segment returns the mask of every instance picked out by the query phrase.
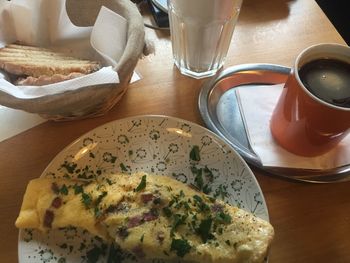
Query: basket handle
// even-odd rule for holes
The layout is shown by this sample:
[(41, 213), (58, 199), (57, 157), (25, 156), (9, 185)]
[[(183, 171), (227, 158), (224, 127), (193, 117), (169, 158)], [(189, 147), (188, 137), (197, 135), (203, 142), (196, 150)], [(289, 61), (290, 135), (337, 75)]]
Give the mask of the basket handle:
[(101, 6), (104, 6), (116, 12), (122, 16), (128, 21), (127, 38), (125, 49), (118, 63), (114, 68), (118, 73), (121, 82), (129, 82), (136, 64), (141, 57), (145, 46), (145, 36), (143, 19), (136, 5), (129, 0), (66, 0), (66, 6), (67, 12), (73, 23), (77, 25), (84, 26), (93, 25), (95, 21)]

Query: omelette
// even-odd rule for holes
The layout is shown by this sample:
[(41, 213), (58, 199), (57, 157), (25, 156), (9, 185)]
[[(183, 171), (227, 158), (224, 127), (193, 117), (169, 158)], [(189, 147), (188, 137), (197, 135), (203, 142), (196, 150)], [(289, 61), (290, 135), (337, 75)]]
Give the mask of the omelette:
[(263, 262), (273, 238), (274, 232), (273, 227), (267, 222), (250, 213), (204, 194), (172, 178), (144, 173), (138, 173), (133, 175), (119, 174), (106, 175), (98, 179), (90, 181), (67, 179), (38, 178), (29, 182), (24, 197), (20, 213), (16, 221), (16, 227), (21, 228), (34, 228), (42, 231), (65, 227), (80, 227), (109, 242), (114, 242), (124, 250), (131, 253), (141, 260), (153, 258), (159, 259), (172, 260), (179, 258), (193, 262), (252, 262)]

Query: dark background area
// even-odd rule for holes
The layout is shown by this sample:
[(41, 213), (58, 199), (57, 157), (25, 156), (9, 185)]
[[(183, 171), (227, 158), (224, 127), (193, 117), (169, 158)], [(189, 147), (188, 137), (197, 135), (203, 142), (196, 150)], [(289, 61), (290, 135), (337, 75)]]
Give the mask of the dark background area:
[(316, 1), (332, 23), (343, 38), (346, 41), (347, 45), (350, 45), (350, 1), (348, 0), (316, 0)]

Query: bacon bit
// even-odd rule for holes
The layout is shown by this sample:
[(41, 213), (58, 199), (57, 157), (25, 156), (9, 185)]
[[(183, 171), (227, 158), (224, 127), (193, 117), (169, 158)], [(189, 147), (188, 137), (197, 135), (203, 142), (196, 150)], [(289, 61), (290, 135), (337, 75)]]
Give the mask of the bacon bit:
[(165, 235), (163, 231), (159, 231), (157, 234), (157, 240), (161, 243), (164, 241), (165, 237)]
[(46, 210), (44, 217), (44, 223), (43, 221), (44, 226), (50, 228), (52, 227), (52, 223), (54, 219), (54, 212), (50, 210)]
[(132, 251), (135, 255), (136, 257), (140, 258), (144, 258), (145, 256), (145, 254), (141, 246), (139, 245), (135, 247), (132, 249)]
[(158, 211), (155, 209), (151, 209), (149, 212), (143, 213), (143, 220), (149, 222), (147, 221), (152, 221), (157, 219), (159, 216)]
[(129, 218), (129, 219), (128, 223), (127, 228), (131, 228), (141, 225), (143, 223), (144, 223), (142, 216), (134, 216), (136, 217)]
[(151, 193), (145, 193), (147, 194), (142, 194), (141, 197), (141, 199), (143, 203), (147, 203), (153, 200), (155, 196)]
[(55, 182), (51, 184), (51, 189), (55, 194), (59, 194), (59, 193), (60, 190), (58, 186)]
[(62, 205), (62, 199), (60, 197), (56, 197), (55, 200), (54, 198), (51, 204), (51, 206), (57, 209)]
[(222, 212), (224, 207), (223, 206), (223, 205), (216, 203), (212, 206), (212, 211), (215, 212)]
[(130, 218), (129, 219), (128, 223), (127, 228), (132, 228), (140, 225), (146, 222), (152, 221), (157, 219), (159, 216), (159, 214), (157, 210), (156, 209), (152, 209), (148, 212), (146, 212), (141, 215), (140, 215)]

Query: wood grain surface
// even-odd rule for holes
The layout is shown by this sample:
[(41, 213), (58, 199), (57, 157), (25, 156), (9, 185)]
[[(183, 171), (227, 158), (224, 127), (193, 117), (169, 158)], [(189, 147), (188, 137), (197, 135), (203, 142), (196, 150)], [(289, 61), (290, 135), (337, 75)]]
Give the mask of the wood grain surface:
[[(147, 39), (155, 45), (155, 53), (141, 59), (136, 70), (143, 78), (139, 81), (132, 84), (123, 98), (109, 113), (102, 117), (78, 121), (57, 123), (47, 122), (0, 143), (0, 256), (0, 262), (16, 262), (18, 230), (13, 226), (19, 211), (24, 191), (29, 180), (38, 177), (49, 163), (63, 148), (86, 132), (106, 122), (130, 116), (148, 114), (167, 115), (177, 117), (203, 125), (197, 105), (199, 91), (205, 80), (197, 80), (181, 75), (172, 62), (171, 44), (168, 32), (162, 32), (146, 29)], [(269, 263), (289, 262), (350, 262), (350, 183), (328, 184), (314, 184), (296, 183), (271, 177), (253, 169), (267, 201), (271, 222), (275, 229), (276, 235), (270, 253)], [(241, 13), (230, 48), (225, 67), (245, 63), (272, 63), (291, 66), (296, 55), (305, 48), (313, 44), (325, 42), (345, 43), (321, 10), (313, 0), (272, 0), (266, 1), (244, 0)]]

